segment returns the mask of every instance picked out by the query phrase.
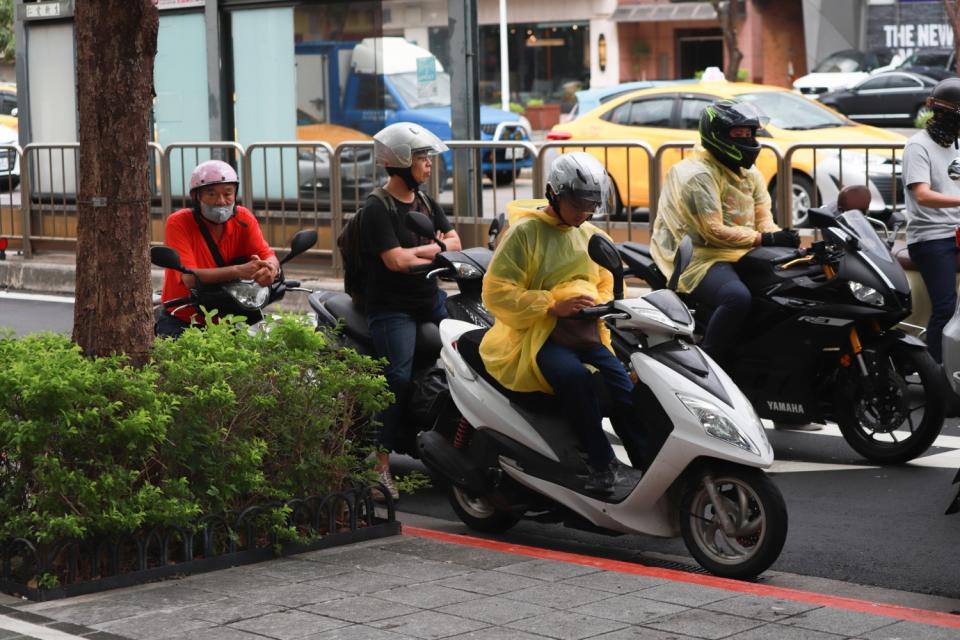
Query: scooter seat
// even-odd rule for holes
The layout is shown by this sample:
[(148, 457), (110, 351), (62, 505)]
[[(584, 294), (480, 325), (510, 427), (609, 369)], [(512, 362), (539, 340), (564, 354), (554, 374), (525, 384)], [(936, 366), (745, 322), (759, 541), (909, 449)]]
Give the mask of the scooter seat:
[[(357, 309), (349, 295), (341, 292), (328, 297), (324, 302), (326, 309), (336, 318), (343, 322), (343, 331), (350, 337), (372, 350), (373, 342), (369, 330), (365, 314)], [(415, 356), (415, 363), (430, 362), (438, 357), (442, 344), (438, 326), (432, 322), (420, 322), (417, 328)]]

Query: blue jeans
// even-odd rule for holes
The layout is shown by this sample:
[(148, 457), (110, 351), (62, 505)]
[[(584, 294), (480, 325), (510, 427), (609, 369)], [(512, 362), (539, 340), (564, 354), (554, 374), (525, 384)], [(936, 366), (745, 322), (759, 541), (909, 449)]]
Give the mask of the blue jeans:
[(942, 361), (942, 334), (944, 327), (954, 312), (957, 303), (956, 286), (956, 266), (957, 246), (955, 237), (919, 242), (908, 245), (909, 256), (919, 269), (930, 299), (932, 308), (926, 335), (928, 351), (938, 363)]
[[(394, 449), (404, 408), (408, 399), (410, 383), (412, 379), (418, 320), (409, 314), (400, 312), (378, 311), (367, 314), (367, 321), (376, 356), (387, 359), (387, 364), (383, 370), (390, 390), (395, 396), (394, 403), (380, 414), (378, 418), (382, 425), (375, 437), (376, 444), (389, 451)], [(439, 289), (436, 304), (431, 314), (431, 320), (436, 323), (447, 317), (445, 305), (446, 293)]]
[(708, 322), (701, 346), (713, 359), (723, 366), (734, 344), (740, 328), (749, 315), (752, 304), (752, 296), (735, 271), (731, 263), (719, 262), (712, 265), (705, 276), (690, 295), (698, 303), (714, 309), (713, 313)]
[[(593, 467), (599, 469), (605, 468), (613, 459), (614, 453), (602, 429), (602, 415), (600, 403), (590, 382), (591, 373), (582, 364), (587, 363), (597, 368), (602, 376), (612, 399), (611, 421), (617, 434), (624, 440), (634, 431), (632, 390), (634, 386), (621, 362), (602, 344), (577, 351), (548, 340), (537, 354), (537, 363), (544, 377), (554, 389), (555, 394), (565, 413), (570, 419)], [(632, 461), (637, 466), (640, 461)]]

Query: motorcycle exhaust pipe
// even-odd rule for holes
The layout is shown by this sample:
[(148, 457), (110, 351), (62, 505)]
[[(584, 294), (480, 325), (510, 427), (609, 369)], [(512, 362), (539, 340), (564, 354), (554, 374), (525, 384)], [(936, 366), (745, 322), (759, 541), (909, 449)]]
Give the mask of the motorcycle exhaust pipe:
[(475, 494), (482, 494), (486, 492), (486, 485), (483, 472), (460, 450), (454, 448), (451, 442), (440, 434), (434, 431), (424, 431), (417, 436), (417, 444), (421, 461), (429, 468), (438, 473), (457, 486)]

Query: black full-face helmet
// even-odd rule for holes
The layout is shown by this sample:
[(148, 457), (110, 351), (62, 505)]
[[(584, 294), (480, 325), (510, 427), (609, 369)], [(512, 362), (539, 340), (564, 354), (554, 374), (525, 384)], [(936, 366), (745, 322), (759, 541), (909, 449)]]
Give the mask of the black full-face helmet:
[(944, 147), (957, 144), (958, 135), (960, 135), (960, 78), (953, 77), (941, 81), (936, 85), (927, 99), (926, 104), (932, 111), (933, 115), (926, 123), (925, 128), (932, 139), (938, 144)]
[[(702, 145), (718, 160), (733, 171), (753, 166), (761, 148), (755, 133), (769, 122), (769, 118), (763, 114), (752, 104), (727, 100), (718, 100), (704, 109), (700, 115), (699, 130)], [(736, 127), (748, 127), (753, 134), (748, 138), (732, 138), (729, 131)]]

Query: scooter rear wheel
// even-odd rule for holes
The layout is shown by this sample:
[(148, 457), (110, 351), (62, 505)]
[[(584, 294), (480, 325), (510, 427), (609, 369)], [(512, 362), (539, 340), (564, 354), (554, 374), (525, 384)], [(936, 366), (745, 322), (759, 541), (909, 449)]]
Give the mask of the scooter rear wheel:
[(495, 507), (486, 497), (472, 497), (464, 490), (452, 484), (448, 496), (451, 506), (463, 522), (471, 528), (485, 533), (498, 533), (506, 531), (515, 525), (521, 519), (514, 514)]
[[(692, 555), (705, 569), (719, 576), (739, 579), (753, 577), (765, 571), (778, 557), (785, 542), (788, 525), (786, 507), (781, 493), (769, 477), (759, 470), (733, 466), (725, 466), (702, 472), (692, 478), (681, 500), (681, 531), (685, 544)], [(719, 515), (705, 483), (707, 474), (712, 478), (710, 482), (736, 531), (731, 536), (723, 531)]]
[(896, 344), (887, 354), (880, 354), (874, 351), (862, 351), (871, 377), (864, 379), (854, 366), (848, 368), (840, 379), (836, 418), (842, 434), (851, 447), (870, 461), (882, 464), (902, 464), (921, 455), (931, 446), (941, 430), (945, 416), (947, 385), (940, 368), (926, 350)]

